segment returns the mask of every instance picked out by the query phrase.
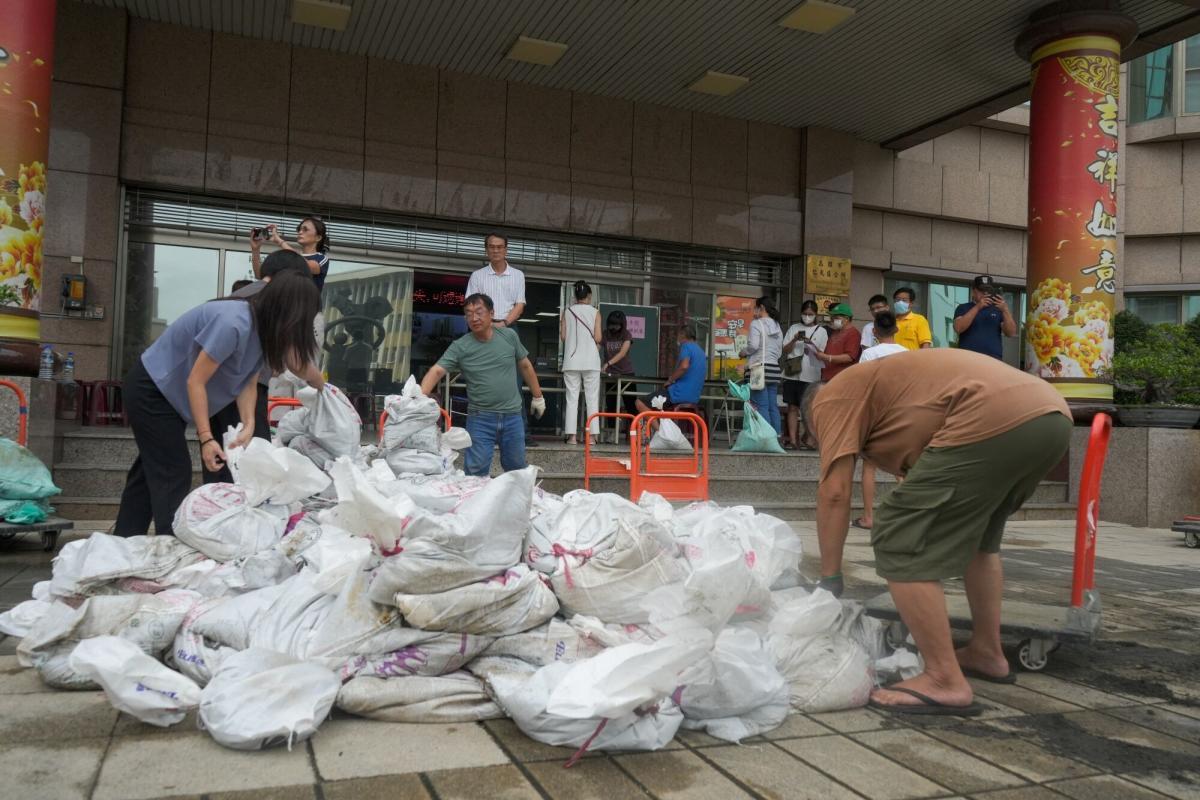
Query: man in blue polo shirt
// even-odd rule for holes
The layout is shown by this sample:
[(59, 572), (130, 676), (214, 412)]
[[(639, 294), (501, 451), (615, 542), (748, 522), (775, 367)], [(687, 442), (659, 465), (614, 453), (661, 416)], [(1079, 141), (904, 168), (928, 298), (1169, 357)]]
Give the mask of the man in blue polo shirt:
[(653, 410), (653, 402), (656, 397), (664, 397), (666, 401), (662, 410), (669, 410), (680, 404), (698, 404), (700, 398), (707, 369), (706, 357), (703, 350), (696, 341), (696, 331), (693, 325), (687, 324), (680, 329), (678, 338), (679, 352), (676, 367), (669, 378), (663, 391), (651, 396), (645, 400), (639, 398), (635, 401), (639, 411), (644, 412)]
[(990, 275), (982, 275), (975, 278), (972, 285), (972, 302), (960, 304), (956, 309), (953, 327), (958, 336), (958, 348), (1002, 359), (1003, 353), (1002, 336), (1011, 337), (1017, 335), (1017, 325), (999, 287)]

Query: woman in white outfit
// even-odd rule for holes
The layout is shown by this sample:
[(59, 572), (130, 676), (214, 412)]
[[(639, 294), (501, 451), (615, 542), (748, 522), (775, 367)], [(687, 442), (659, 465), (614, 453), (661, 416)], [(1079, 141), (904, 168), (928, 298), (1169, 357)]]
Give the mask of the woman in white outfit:
[[(864, 363), (908, 351), (905, 347), (896, 343), (894, 338), (898, 330), (895, 315), (887, 309), (875, 314), (873, 325), (874, 337), (877, 343), (861, 352), (859, 363)], [(851, 521), (854, 527), (870, 530), (873, 526), (873, 507), (876, 490), (876, 466), (870, 462), (864, 461), (862, 469), (862, 491), (864, 507), (863, 515)]]
[[(589, 418), (599, 410), (600, 369), (601, 364), (598, 346), (601, 341), (600, 313), (591, 303), (591, 287), (581, 279), (574, 284), (573, 291), (575, 302), (564, 311), (560, 318), (560, 339), (564, 344), (562, 368), (566, 395), (564, 428), (565, 440), (568, 444), (577, 444), (578, 396), (581, 384), (585, 394), (585, 407)], [(588, 434), (593, 445), (599, 432), (599, 419), (593, 419)]]

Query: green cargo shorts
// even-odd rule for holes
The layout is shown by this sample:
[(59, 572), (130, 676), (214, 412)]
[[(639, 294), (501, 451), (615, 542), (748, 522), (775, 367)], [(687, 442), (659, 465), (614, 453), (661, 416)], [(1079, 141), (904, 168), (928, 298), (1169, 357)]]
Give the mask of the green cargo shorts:
[(998, 553), (1006, 520), (1029, 499), (1044, 476), (1059, 463), (1069, 447), (1072, 421), (1059, 413), (1046, 414), (986, 440), (966, 445), (925, 449), (903, 482), (884, 498), (875, 515), (870, 541), (875, 552), (877, 573), (885, 579), (900, 581), (929, 581), (962, 576), (976, 552)]

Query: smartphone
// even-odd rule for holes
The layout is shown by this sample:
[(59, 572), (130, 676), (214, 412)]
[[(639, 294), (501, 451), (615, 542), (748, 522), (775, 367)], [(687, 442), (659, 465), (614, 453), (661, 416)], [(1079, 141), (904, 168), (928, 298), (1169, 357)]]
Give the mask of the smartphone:
[(255, 227), (251, 228), (251, 233), (252, 239), (261, 241), (270, 240), (274, 226), (269, 225), (262, 227)]

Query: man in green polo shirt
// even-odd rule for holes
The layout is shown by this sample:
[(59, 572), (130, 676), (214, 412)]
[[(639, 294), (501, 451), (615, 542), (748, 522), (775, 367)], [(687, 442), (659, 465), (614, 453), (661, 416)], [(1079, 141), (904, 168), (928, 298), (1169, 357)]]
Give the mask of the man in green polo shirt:
[(489, 474), (493, 451), (499, 444), (502, 468), (505, 472), (526, 467), (523, 405), (517, 377), (518, 371), (533, 394), (530, 411), (539, 419), (545, 412), (546, 404), (532, 364), (515, 331), (494, 325), (494, 303), (488, 295), (475, 292), (464, 301), (464, 313), (470, 332), (454, 341), (422, 380), (421, 390), (430, 397), (447, 372), (460, 371), (467, 384), (469, 410), (466, 428), (473, 441), (464, 458), (464, 470), (468, 475), (485, 476)]

